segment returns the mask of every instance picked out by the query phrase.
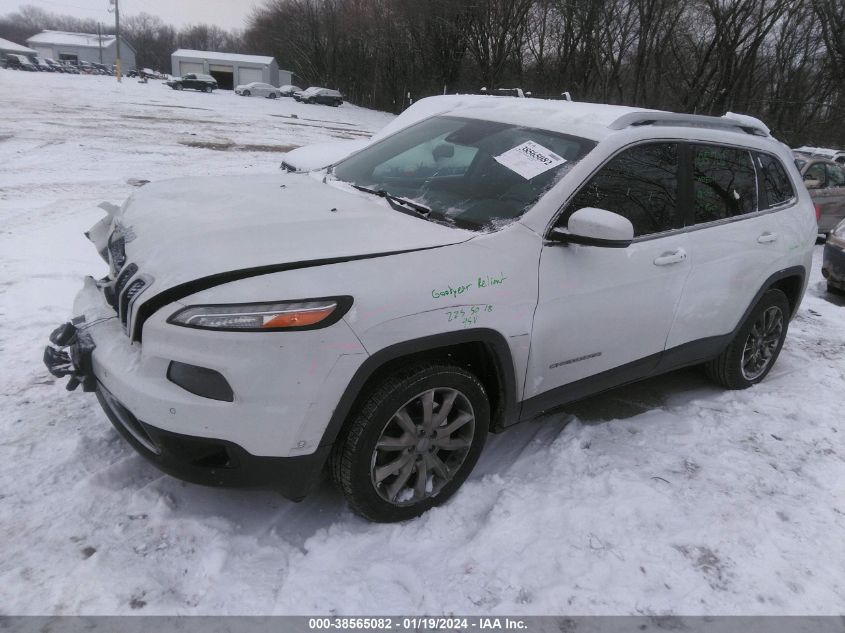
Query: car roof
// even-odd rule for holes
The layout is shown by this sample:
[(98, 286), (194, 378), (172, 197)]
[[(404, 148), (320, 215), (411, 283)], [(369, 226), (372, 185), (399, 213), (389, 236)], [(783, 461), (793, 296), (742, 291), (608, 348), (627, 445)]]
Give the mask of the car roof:
[[(496, 121), (503, 123), (531, 127), (541, 127), (546, 130), (573, 135), (600, 141), (630, 129), (647, 127), (653, 130), (670, 128), (674, 130), (696, 128), (700, 130), (710, 129), (725, 132), (735, 132), (747, 137), (771, 138), (769, 129), (757, 118), (729, 113), (722, 117), (715, 117), (683, 114), (625, 106), (581, 102), (563, 101), (488, 95), (463, 99), (459, 105), (443, 114)], [(693, 135), (684, 133), (681, 137)]]

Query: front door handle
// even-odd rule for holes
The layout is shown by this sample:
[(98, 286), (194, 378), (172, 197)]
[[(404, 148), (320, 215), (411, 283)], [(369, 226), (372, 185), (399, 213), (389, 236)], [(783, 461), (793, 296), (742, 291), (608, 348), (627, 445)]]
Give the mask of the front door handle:
[(775, 242), (778, 238), (777, 234), (772, 233), (767, 231), (760, 235), (757, 239), (757, 243), (763, 244)]
[(687, 254), (684, 249), (680, 248), (674, 251), (664, 253), (653, 260), (654, 265), (661, 266), (670, 265), (683, 262), (687, 259)]

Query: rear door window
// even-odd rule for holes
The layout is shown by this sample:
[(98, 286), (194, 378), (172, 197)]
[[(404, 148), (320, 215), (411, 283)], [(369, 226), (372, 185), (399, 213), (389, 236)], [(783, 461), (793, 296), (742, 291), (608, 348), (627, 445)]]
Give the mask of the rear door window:
[(826, 187), (826, 172), (824, 163), (813, 163), (806, 171), (803, 176), (803, 181), (818, 181), (818, 188)]
[(765, 194), (768, 207), (776, 206), (794, 198), (795, 194), (791, 183), (781, 162), (776, 158), (772, 156), (764, 154), (757, 154), (757, 164), (760, 169), (760, 180)]
[(650, 143), (627, 149), (609, 161), (573, 198), (561, 219), (561, 225), (577, 210), (587, 207), (594, 207), (620, 214), (630, 220), (634, 228), (634, 237), (664, 232), (684, 225), (678, 210), (678, 146), (674, 143)]
[(740, 149), (710, 145), (692, 145), (692, 173), (694, 220), (696, 224), (721, 220), (756, 212), (758, 207), (756, 174), (749, 151)]
[(841, 187), (845, 186), (845, 172), (843, 172), (842, 168), (837, 165), (830, 164), (826, 164), (825, 167), (829, 187)]

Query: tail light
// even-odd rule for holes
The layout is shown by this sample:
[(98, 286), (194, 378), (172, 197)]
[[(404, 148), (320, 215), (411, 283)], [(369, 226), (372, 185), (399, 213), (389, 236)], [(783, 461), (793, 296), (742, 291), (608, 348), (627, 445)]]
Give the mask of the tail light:
[(818, 223), (819, 220), (821, 216), (821, 204), (819, 203), (815, 203), (814, 205), (817, 223)]

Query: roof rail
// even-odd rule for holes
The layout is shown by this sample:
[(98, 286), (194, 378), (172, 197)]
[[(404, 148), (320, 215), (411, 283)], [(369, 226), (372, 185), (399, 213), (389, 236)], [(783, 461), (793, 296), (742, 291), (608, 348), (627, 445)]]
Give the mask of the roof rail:
[(608, 126), (610, 130), (621, 130), (631, 126), (658, 125), (662, 124), (667, 125), (714, 128), (719, 129), (739, 130), (752, 135), (768, 137), (769, 135), (766, 129), (752, 124), (748, 122), (730, 118), (655, 111), (655, 112), (644, 111), (628, 113), (619, 117)]

